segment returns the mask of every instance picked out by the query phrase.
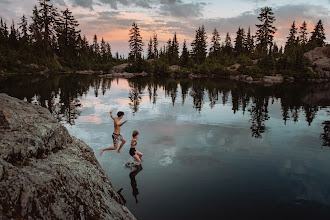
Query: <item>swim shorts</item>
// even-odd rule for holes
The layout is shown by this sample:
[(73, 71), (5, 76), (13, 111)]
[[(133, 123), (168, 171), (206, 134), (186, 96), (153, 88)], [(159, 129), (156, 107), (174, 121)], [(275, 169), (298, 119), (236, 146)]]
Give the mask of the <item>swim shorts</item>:
[(120, 142), (118, 141), (123, 139), (122, 135), (113, 133), (112, 136), (114, 146), (115, 145), (119, 143)]
[(134, 148), (130, 148), (129, 153), (131, 156), (134, 156), (136, 151), (136, 149)]

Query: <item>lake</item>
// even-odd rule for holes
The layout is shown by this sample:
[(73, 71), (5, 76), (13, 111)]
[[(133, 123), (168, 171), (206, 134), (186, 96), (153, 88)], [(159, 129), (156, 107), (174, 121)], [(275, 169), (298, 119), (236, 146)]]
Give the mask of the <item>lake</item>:
[[(114, 187), (121, 195), (130, 211), (139, 219), (159, 220), (164, 219), (230, 219), (243, 218), (247, 219), (294, 218), (300, 217), (323, 218), (330, 217), (330, 83), (313, 84), (304, 82), (288, 83), (266, 87), (262, 85), (241, 83), (222, 80), (185, 80), (144, 78), (124, 79), (103, 79), (96, 76), (68, 75), (11, 77), (0, 83), (0, 91), (21, 99), (44, 106), (60, 121), (66, 126), (70, 133), (86, 142), (94, 151), (99, 162), (107, 174)], [(127, 141), (120, 155), (114, 151), (105, 151), (101, 157), (99, 149), (112, 146), (113, 122), (109, 115), (109, 110), (126, 112), (124, 118), (129, 122), (122, 127), (122, 134)], [(135, 128), (141, 134), (136, 148), (144, 154), (142, 165), (134, 170), (125, 167), (125, 163), (133, 161), (128, 153), (132, 132)]]

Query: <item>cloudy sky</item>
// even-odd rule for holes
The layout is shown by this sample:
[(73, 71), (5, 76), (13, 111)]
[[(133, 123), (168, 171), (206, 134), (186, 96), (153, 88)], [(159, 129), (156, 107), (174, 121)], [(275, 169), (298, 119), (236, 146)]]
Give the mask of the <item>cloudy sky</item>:
[[(320, 0), (314, 1), (308, 0), (231, 0), (227, 1), (217, 0), (102, 0), (51, 0), (60, 11), (68, 7), (79, 22), (81, 31), (91, 42), (93, 34), (97, 34), (100, 39), (102, 37), (111, 44), (113, 52), (117, 51), (121, 54), (127, 54), (128, 50), (128, 34), (131, 24), (135, 21), (140, 26), (143, 39), (146, 46), (148, 38), (156, 33), (162, 45), (176, 32), (179, 40), (181, 44), (185, 38), (189, 44), (193, 39), (195, 31), (200, 25), (205, 25), (210, 41), (212, 30), (216, 27), (220, 33), (223, 41), (227, 32), (231, 34), (232, 40), (234, 40), (235, 34), (239, 26), (247, 30), (251, 25), (251, 32), (255, 32), (255, 24), (258, 24), (257, 18), (261, 7), (268, 6), (272, 7), (274, 11), (276, 19), (275, 25), (278, 30), (275, 36), (275, 41), (280, 45), (284, 44), (291, 24), (294, 20), (299, 25), (305, 20), (308, 25), (308, 30), (311, 31), (319, 19), (323, 20), (325, 27), (327, 40), (330, 40), (330, 0)], [(31, 16), (33, 6), (37, 4), (37, 0), (0, 0), (0, 16), (9, 23), (13, 18), (17, 24), (19, 19), (23, 14)]]

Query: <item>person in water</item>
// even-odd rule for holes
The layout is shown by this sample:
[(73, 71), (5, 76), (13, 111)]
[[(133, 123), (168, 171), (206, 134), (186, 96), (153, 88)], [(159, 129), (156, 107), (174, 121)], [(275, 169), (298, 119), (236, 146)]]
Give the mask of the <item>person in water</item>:
[(112, 135), (112, 136), (114, 147), (112, 147), (101, 149), (100, 155), (101, 153), (101, 156), (103, 152), (109, 150), (116, 150), (118, 146), (119, 141), (121, 141), (121, 144), (118, 150), (116, 151), (120, 154), (122, 154), (120, 151), (123, 146), (126, 142), (126, 141), (122, 136), (120, 133), (122, 125), (124, 125), (127, 121), (127, 120), (121, 123), (120, 121), (124, 116), (124, 112), (120, 111), (117, 113), (117, 117), (113, 117), (112, 114), (112, 109), (110, 112), (110, 117), (113, 119), (114, 123), (114, 131)]
[(141, 159), (143, 155), (142, 153), (136, 150), (137, 141), (139, 137), (139, 132), (135, 130), (134, 129), (132, 136), (133, 138), (131, 142), (131, 147), (129, 151), (129, 153), (137, 162), (141, 162)]

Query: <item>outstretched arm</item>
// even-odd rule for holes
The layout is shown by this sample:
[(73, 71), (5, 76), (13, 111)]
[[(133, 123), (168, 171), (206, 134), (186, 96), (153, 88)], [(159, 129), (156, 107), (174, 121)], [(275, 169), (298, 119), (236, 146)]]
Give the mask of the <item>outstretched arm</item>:
[(118, 125), (120, 126), (120, 127), (126, 123), (127, 121), (127, 120), (122, 123)]
[(114, 120), (115, 119), (112, 115), (112, 109), (110, 112), (110, 117)]

